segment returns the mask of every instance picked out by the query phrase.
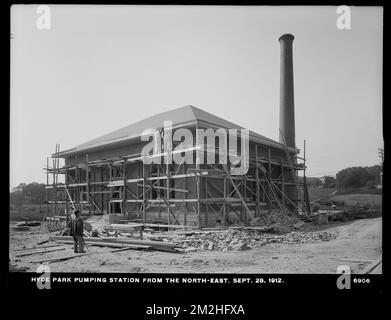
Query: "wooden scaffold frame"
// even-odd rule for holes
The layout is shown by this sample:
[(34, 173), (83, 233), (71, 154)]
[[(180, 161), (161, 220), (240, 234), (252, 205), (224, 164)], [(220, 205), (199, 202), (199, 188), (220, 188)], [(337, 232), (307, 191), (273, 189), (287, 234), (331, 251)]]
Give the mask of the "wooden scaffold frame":
[[(249, 156), (249, 170), (245, 176), (233, 176), (230, 172), (230, 164), (198, 164), (190, 168), (187, 163), (171, 164), (167, 162), (144, 164), (142, 155), (138, 154), (115, 158), (89, 161), (87, 153), (84, 162), (73, 165), (66, 165), (59, 168), (59, 145), (56, 145), (56, 152), (53, 158), (53, 167), (49, 168), (49, 158), (46, 166), (48, 210), (55, 216), (65, 215), (72, 209), (78, 209), (85, 214), (111, 214), (119, 210), (125, 222), (129, 214), (137, 214), (137, 220), (143, 223), (151, 222), (148, 216), (149, 209), (158, 210), (158, 222), (168, 226), (189, 225), (189, 212), (196, 216), (195, 226), (202, 227), (208, 225), (211, 220), (223, 225), (230, 225), (235, 219), (247, 224), (266, 213), (276, 210), (297, 214), (309, 212), (308, 197), (305, 178), (302, 183), (298, 181), (298, 171), (305, 169), (305, 155), (303, 164), (298, 164), (298, 159), (303, 159), (285, 149), (285, 159), (276, 160), (271, 158), (271, 149), (268, 148), (267, 157), (259, 155), (258, 145), (255, 143), (255, 154)], [(297, 189), (298, 199), (292, 199), (287, 196), (286, 191), (290, 186)], [(195, 185), (195, 196), (189, 197), (189, 187), (193, 181)], [(58, 183), (59, 174), (65, 175), (64, 183)], [(163, 153), (152, 157), (168, 158), (168, 153)], [(184, 195), (180, 198), (170, 197), (173, 192)], [(197, 151), (200, 147), (194, 146), (185, 150)], [(281, 172), (278, 177), (273, 176), (275, 171)], [(181, 181), (181, 187), (177, 187), (175, 181)], [(166, 213), (166, 220), (163, 219), (162, 213)], [(102, 173), (108, 171), (107, 178)], [(53, 177), (50, 184), (49, 176)], [(179, 220), (178, 215), (184, 216)], [(100, 171), (100, 180), (97, 177)], [(222, 181), (218, 184), (213, 182)], [(130, 203), (132, 208), (128, 209)]]

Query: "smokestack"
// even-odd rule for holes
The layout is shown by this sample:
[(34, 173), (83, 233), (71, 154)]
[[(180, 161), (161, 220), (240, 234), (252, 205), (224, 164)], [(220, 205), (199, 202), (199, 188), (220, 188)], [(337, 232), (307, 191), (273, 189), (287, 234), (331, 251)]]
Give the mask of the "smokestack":
[(295, 141), (295, 130), (294, 107), (294, 89), (293, 68), (292, 45), (294, 38), (294, 36), (290, 34), (284, 34), (279, 38), (280, 46), (280, 107), (279, 124), (280, 128), (279, 139), (280, 143), (286, 144), (290, 147), (296, 148)]

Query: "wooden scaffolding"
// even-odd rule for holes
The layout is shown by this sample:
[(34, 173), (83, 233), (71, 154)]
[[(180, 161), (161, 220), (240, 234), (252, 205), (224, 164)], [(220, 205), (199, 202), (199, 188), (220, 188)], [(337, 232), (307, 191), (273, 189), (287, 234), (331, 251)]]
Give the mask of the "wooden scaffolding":
[[(246, 175), (235, 176), (230, 173), (230, 164), (205, 164), (189, 165), (185, 163), (172, 164), (162, 161), (161, 164), (145, 164), (140, 154), (108, 159), (89, 161), (88, 156), (76, 165), (69, 165), (65, 157), (65, 166), (59, 167), (59, 145), (56, 146), (56, 153), (52, 156), (53, 166), (49, 168), (49, 158), (45, 169), (47, 176), (47, 195), (49, 210), (55, 216), (65, 216), (73, 209), (78, 209), (84, 214), (113, 214), (121, 216), (121, 220), (148, 223), (162, 223), (168, 226), (188, 225), (201, 227), (219, 225), (228, 225), (237, 221), (247, 224), (275, 210), (292, 214), (309, 213), (309, 204), (305, 178), (305, 159), (293, 154), (286, 148), (284, 157), (277, 161), (271, 157), (271, 149), (269, 148), (266, 156), (260, 156), (258, 145), (254, 143), (255, 153), (249, 156), (249, 168)], [(299, 170), (304, 170), (304, 179), (299, 182), (298, 175)], [(58, 183), (58, 175), (64, 175), (64, 183)], [(164, 160), (168, 153), (158, 155)], [(292, 197), (292, 190), (298, 196)], [(289, 197), (287, 190), (291, 190)], [(195, 153), (197, 146), (193, 147)], [(304, 163), (298, 163), (302, 159)]]

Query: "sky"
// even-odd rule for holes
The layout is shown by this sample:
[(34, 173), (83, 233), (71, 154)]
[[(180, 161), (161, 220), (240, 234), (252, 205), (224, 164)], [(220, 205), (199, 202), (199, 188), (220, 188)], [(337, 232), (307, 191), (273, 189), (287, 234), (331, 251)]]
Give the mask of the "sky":
[(12, 5), (11, 11), (10, 161), (10, 189), (21, 183), (46, 182), (46, 176), (43, 170), (47, 157), (54, 153), (56, 142), (64, 150), (158, 113), (186, 105), (192, 105), (278, 141), (279, 131), (280, 49), (278, 39), (283, 33), (292, 33), (295, 37), (293, 48), (296, 136), (296, 144), (303, 152), (303, 143), (306, 139), (307, 176), (332, 175), (345, 167), (379, 165), (378, 148), (383, 147), (382, 118), (382, 77), (383, 9), (379, 7), (351, 7), (351, 30), (337, 28), (337, 7), (199, 6), (100, 6), (50, 5), (51, 29), (37, 28), (37, 5)]

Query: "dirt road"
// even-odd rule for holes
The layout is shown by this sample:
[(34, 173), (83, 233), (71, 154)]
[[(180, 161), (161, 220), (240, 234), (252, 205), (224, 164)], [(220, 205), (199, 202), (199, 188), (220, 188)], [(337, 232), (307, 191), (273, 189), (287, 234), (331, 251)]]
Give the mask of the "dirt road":
[[(150, 273), (292, 273), (335, 273), (338, 265), (349, 265), (353, 273), (358, 273), (369, 264), (368, 260), (374, 260), (382, 256), (382, 218), (356, 220), (321, 228), (337, 236), (334, 240), (301, 244), (268, 244), (245, 251), (233, 251), (221, 252), (200, 250), (195, 252), (183, 253), (169, 253), (153, 251), (127, 251), (111, 253), (107, 253), (108, 248), (88, 247), (89, 252), (97, 252), (94, 254), (78, 257), (66, 261), (49, 263), (53, 272), (109, 272)], [(10, 232), (10, 250), (12, 255), (15, 249), (34, 246), (37, 242), (48, 238), (47, 234), (39, 233), (38, 228), (35, 232)], [(39, 264), (30, 263), (29, 261), (72, 254), (72, 245), (65, 245), (68, 249), (60, 251), (22, 257), (15, 263), (19, 266), (28, 267), (28, 271), (35, 271)], [(367, 260), (367, 262), (347, 262), (342, 259), (357, 260)], [(377, 268), (375, 273), (382, 273), (381, 268)]]

